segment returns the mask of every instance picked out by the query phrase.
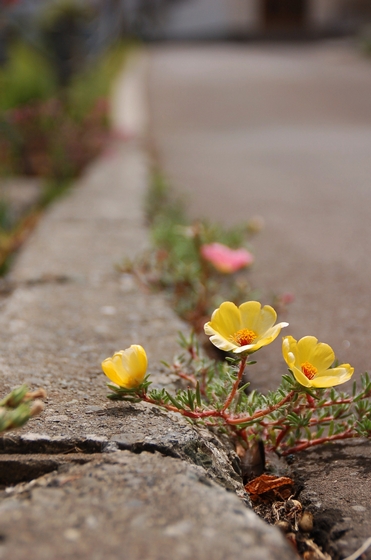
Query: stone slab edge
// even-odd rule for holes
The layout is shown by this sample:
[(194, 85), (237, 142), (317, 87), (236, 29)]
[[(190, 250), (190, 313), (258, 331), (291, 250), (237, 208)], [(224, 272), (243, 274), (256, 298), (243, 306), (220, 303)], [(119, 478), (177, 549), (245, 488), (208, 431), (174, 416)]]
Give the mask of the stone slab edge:
[[(118, 82), (115, 98), (121, 128), (128, 126), (134, 138), (130, 143), (113, 146), (111, 151), (94, 164), (69, 195), (49, 210), (17, 260), (10, 279), (14, 292), (0, 304), (0, 388), (3, 392), (25, 381), (32, 387), (45, 386), (49, 395), (45, 412), (18, 432), (7, 434), (0, 444), (0, 470), (9, 484), (0, 495), (0, 558), (92, 558), (163, 559), (250, 558), (296, 558), (295, 554), (278, 530), (263, 523), (234, 493), (243, 494), (235, 455), (209, 432), (197, 430), (181, 419), (144, 405), (107, 402), (103, 375), (98, 366), (102, 359), (125, 344), (142, 343), (148, 351), (154, 382), (160, 386), (174, 387), (174, 379), (166, 375), (160, 363), (176, 352), (176, 331), (186, 328), (170, 310), (163, 296), (140, 291), (130, 277), (115, 270), (114, 264), (124, 257), (135, 258), (148, 243), (141, 207), (141, 200), (148, 182), (148, 161), (139, 141), (146, 120), (137, 104), (141, 96), (146, 59), (140, 57), (130, 63), (128, 71)], [(128, 97), (135, 105), (121, 110), (120, 106)], [(17, 477), (23, 468), (27, 480), (21, 483)]]

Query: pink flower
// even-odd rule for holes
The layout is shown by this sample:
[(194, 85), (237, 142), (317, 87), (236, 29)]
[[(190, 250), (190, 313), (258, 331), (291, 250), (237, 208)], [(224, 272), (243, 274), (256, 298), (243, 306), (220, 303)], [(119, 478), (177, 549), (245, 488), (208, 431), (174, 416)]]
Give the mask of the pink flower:
[(286, 293), (281, 294), (280, 299), (282, 302), (282, 303), (286, 305), (292, 303), (295, 299), (295, 297), (293, 293), (288, 292)]
[(202, 257), (209, 262), (220, 272), (229, 274), (241, 269), (252, 264), (254, 257), (250, 252), (243, 248), (236, 249), (232, 249), (222, 244), (216, 242), (214, 243), (202, 245), (201, 252)]

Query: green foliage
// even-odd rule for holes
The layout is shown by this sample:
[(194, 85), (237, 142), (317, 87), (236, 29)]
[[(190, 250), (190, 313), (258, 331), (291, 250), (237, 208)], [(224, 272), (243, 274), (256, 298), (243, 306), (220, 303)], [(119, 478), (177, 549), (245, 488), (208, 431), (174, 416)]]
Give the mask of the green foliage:
[(201, 245), (217, 242), (232, 248), (244, 247), (252, 233), (248, 223), (229, 229), (218, 224), (210, 223), (204, 220), (191, 223), (187, 218), (182, 200), (176, 199), (162, 174), (157, 171), (153, 174), (151, 185), (147, 193), (144, 205), (147, 221), (151, 227), (152, 250), (145, 254), (135, 262), (122, 266), (123, 271), (135, 272), (141, 280), (155, 289), (165, 289), (169, 295), (173, 307), (180, 316), (191, 323), (194, 329), (198, 332), (202, 322), (223, 300), (227, 299), (238, 304), (255, 297), (248, 283), (246, 270), (230, 274), (224, 274), (218, 271), (201, 256)]
[(81, 120), (94, 109), (95, 105), (99, 99), (105, 99), (109, 96), (114, 78), (123, 67), (124, 62), (131, 51), (133, 47), (128, 44), (125, 43), (116, 45), (103, 54), (96, 60), (84, 71), (74, 76), (69, 85), (66, 94), (68, 111), (71, 117), (77, 120)]
[(72, 183), (92, 160), (100, 154), (110, 140), (108, 95), (114, 78), (123, 64), (130, 47), (124, 44), (113, 47), (78, 75), (74, 76), (66, 88), (59, 88), (57, 73), (51, 57), (43, 51), (19, 42), (11, 46), (7, 63), (0, 68), (0, 176), (23, 175), (39, 176), (44, 179), (44, 188), (39, 206), (31, 210), (31, 214), (22, 218), (18, 224), (11, 223), (8, 205), (0, 200), (0, 275), (8, 270), (12, 254), (20, 246), (20, 242), (31, 229), (30, 224), (35, 214), (65, 192)]
[(11, 215), (11, 210), (10, 205), (8, 201), (0, 198), (0, 237), (3, 232), (6, 232), (10, 230), (13, 224), (12, 222)]
[(169, 185), (162, 174), (157, 170), (153, 171), (151, 184), (147, 190), (144, 202), (144, 209), (147, 221), (152, 226), (157, 220), (160, 221), (166, 219), (170, 222), (185, 225), (187, 221), (185, 214), (184, 205), (182, 201), (174, 199)]
[(42, 404), (33, 402), (35, 398), (45, 396), (44, 391), (38, 391), (34, 393), (29, 393), (27, 386), (23, 385), (15, 389), (0, 401), (0, 433), (18, 428), (24, 425), (30, 418), (30, 417), (40, 413), (43, 408)]
[[(181, 335), (180, 342), (183, 351), (168, 368), (171, 373), (176, 375), (187, 384), (186, 388), (180, 388), (174, 396), (165, 389), (151, 389), (148, 376), (143, 385), (133, 390), (120, 389), (110, 386), (115, 392), (110, 398), (135, 402), (142, 400), (170, 410), (178, 412), (192, 422), (221, 430), (228, 433), (232, 440), (247, 448), (251, 442), (261, 438), (266, 448), (283, 455), (287, 455), (315, 445), (331, 441), (362, 436), (371, 438), (371, 387), (368, 373), (362, 376), (360, 390), (354, 389), (352, 396), (334, 389), (312, 389), (310, 393), (296, 381), (292, 375), (284, 375), (278, 389), (265, 395), (257, 391), (248, 392), (248, 383), (240, 384), (235, 394), (232, 390), (240, 373), (241, 359), (233, 359), (223, 362), (217, 362), (202, 355), (194, 334), (187, 338)], [(229, 403), (231, 393), (233, 397)]]
[(15, 108), (36, 101), (46, 100), (56, 94), (57, 83), (55, 74), (52, 66), (49, 60), (40, 52), (29, 45), (21, 43), (15, 43), (10, 48), (8, 62), (2, 67), (0, 67), (0, 112)]
[[(45, 177), (53, 184), (73, 179), (78, 176), (88, 163), (99, 154), (106, 145), (109, 138), (109, 108), (107, 98), (114, 78), (122, 66), (129, 49), (128, 45), (117, 45), (91, 64), (85, 71), (75, 75), (63, 90), (57, 88), (58, 79), (55, 68), (49, 58), (31, 47), (18, 43), (11, 48), (8, 62), (0, 71), (0, 174), (12, 174), (35, 175)], [(61, 190), (58, 185), (56, 192)]]
[(45, 8), (42, 12), (40, 19), (40, 25), (42, 29), (53, 29), (60, 19), (69, 18), (70, 20), (83, 21), (87, 20), (92, 14), (92, 9), (87, 3), (76, 2), (76, 0), (55, 0), (45, 6)]

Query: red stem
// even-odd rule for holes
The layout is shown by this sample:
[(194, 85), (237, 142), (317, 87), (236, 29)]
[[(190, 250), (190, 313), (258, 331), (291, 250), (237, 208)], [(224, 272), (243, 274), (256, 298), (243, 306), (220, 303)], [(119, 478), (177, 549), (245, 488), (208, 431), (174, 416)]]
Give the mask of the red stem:
[[(354, 397), (348, 397), (350, 398), (334, 401), (329, 401), (325, 402), (322, 406), (330, 406), (342, 404), (350, 404), (354, 402)], [(370, 391), (366, 393), (365, 393), (362, 398), (363, 399), (369, 398), (371, 395), (371, 391)]]
[(272, 450), (276, 450), (280, 444), (283, 439), (291, 428), (291, 426), (285, 426), (287, 427), (283, 428), (277, 437), (275, 445), (272, 448)]
[(224, 413), (230, 405), (237, 392), (245, 367), (247, 359), (247, 356), (243, 356), (241, 360), (238, 374), (234, 384), (230, 393), (224, 404), (223, 408), (221, 410), (222, 413)]
[(226, 423), (232, 425), (236, 425), (253, 421), (256, 419), (267, 415), (281, 407), (292, 399), (295, 394), (295, 391), (292, 391), (278, 403), (267, 408), (263, 410), (257, 412), (250, 416), (243, 418), (226, 418)]
[(309, 407), (314, 408), (315, 408), (315, 401), (313, 397), (308, 394), (306, 394), (307, 404), (308, 402)]
[(358, 437), (360, 436), (350, 429), (340, 434), (336, 434), (331, 436), (326, 436), (312, 440), (307, 441), (297, 445), (282, 452), (282, 456), (284, 456), (298, 452), (306, 449), (310, 447), (328, 442), (333, 441), (352, 438)]
[[(264, 416), (278, 409), (291, 399), (295, 395), (295, 391), (291, 391), (288, 395), (277, 404), (257, 412), (249, 417), (241, 418), (229, 418), (225, 411), (225, 404), (222, 410), (208, 410), (200, 412), (197, 412), (189, 410), (180, 409), (167, 403), (161, 402), (162, 403), (150, 398), (145, 392), (140, 396), (143, 401), (163, 407), (170, 411), (176, 412), (184, 416), (195, 419), (214, 417), (218, 417), (223, 419), (225, 423), (232, 426), (252, 421), (256, 419)], [(247, 362), (245, 357), (241, 362), (240, 370), (236, 382), (242, 377), (244, 367), (242, 362)], [(236, 383), (235, 384), (226, 402), (228, 407), (228, 400), (230, 403), (235, 395), (237, 388), (233, 393)]]
[(206, 411), (200, 412), (196, 412), (189, 410), (180, 409), (174, 406), (167, 403), (161, 402), (160, 404), (157, 400), (152, 399), (145, 394), (140, 395), (140, 397), (143, 401), (165, 408), (170, 411), (176, 412), (184, 416), (195, 419), (211, 417), (221, 417), (223, 416), (220, 411), (216, 410)]
[(324, 407), (337, 405), (342, 404), (349, 404), (353, 402), (353, 397), (349, 397), (351, 398), (334, 401), (328, 401), (322, 405)]
[(197, 385), (197, 381), (193, 375), (189, 375), (181, 372), (182, 371), (176, 371), (175, 373), (181, 378), (186, 380), (189, 381), (195, 388)]

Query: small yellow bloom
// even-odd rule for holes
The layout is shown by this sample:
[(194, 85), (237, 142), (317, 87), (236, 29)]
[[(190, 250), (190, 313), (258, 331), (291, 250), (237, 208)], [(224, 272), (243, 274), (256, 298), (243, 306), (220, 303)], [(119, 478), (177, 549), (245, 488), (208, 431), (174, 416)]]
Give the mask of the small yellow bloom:
[(299, 383), (305, 387), (324, 388), (332, 387), (343, 383), (349, 380), (353, 374), (354, 368), (347, 364), (341, 364), (340, 366), (329, 369), (335, 359), (335, 355), (331, 347), (324, 343), (319, 343), (316, 337), (310, 336), (306, 336), (297, 341), (292, 336), (288, 336), (283, 338), (282, 350), (285, 361)]
[(101, 364), (104, 373), (112, 382), (125, 389), (132, 389), (137, 387), (143, 382), (146, 372), (148, 363), (146, 353), (142, 346), (138, 345), (131, 345), (128, 349), (117, 352), (111, 357), (105, 359)]
[(255, 301), (250, 301), (242, 304), (238, 307), (233, 302), (224, 302), (212, 314), (211, 321), (205, 324), (204, 329), (206, 334), (210, 337), (210, 341), (217, 347), (222, 350), (232, 352), (237, 354), (246, 353), (250, 354), (271, 343), (278, 335), (281, 329), (289, 324), (284, 322), (274, 325), (277, 318), (277, 314), (273, 308), (267, 305), (262, 308), (260, 303)]

